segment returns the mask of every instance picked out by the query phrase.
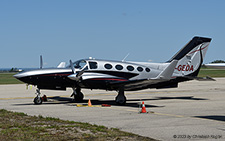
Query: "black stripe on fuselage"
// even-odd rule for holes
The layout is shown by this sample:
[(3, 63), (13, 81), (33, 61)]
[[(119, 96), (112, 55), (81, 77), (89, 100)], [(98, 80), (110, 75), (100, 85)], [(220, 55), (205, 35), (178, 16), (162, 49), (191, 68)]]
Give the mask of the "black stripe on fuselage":
[(67, 86), (71, 86), (74, 82), (66, 76), (73, 74), (72, 73), (66, 72), (64, 73), (56, 73), (44, 74), (28, 76), (19, 78), (16, 78), (26, 83), (36, 85), (55, 85), (60, 86), (58, 85)]
[(86, 73), (100, 73), (115, 76), (115, 78), (105, 78), (97, 79), (93, 78), (89, 80), (85, 80), (80, 82), (79, 84), (75, 81), (68, 78), (67, 76), (68, 76), (72, 74), (71, 72), (53, 73), (44, 74), (28, 76), (19, 78), (18, 79), (24, 82), (29, 84), (36, 85), (40, 88), (43, 89), (55, 89), (60, 86), (60, 87), (64, 88), (65, 87), (77, 87), (78, 85), (82, 87), (89, 88), (94, 88), (107, 89), (109, 83), (107, 82), (118, 81), (126, 81), (129, 79), (138, 75), (137, 73), (123, 72), (110, 71), (98, 70), (93, 71), (90, 70), (85, 72)]
[(110, 71), (100, 70), (95, 70), (97, 71), (86, 71), (89, 72), (100, 73), (114, 76), (126, 79), (129, 79), (134, 77), (140, 74), (136, 73), (126, 72)]

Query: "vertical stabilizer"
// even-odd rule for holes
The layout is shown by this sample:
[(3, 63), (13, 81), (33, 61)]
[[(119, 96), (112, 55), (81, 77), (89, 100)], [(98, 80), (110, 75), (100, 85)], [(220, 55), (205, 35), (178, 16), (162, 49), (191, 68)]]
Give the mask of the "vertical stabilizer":
[(174, 60), (178, 60), (174, 73), (175, 76), (197, 76), (201, 66), (209, 45), (211, 41), (211, 38), (199, 37), (195, 37), (187, 44), (171, 58), (168, 62), (170, 62)]

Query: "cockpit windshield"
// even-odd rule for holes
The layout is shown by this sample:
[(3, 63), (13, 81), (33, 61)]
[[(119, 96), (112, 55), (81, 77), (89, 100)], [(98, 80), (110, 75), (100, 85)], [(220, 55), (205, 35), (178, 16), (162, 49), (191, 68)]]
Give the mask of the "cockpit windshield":
[(79, 69), (83, 69), (86, 65), (87, 64), (85, 60), (78, 60), (80, 61), (75, 61), (77, 62), (73, 63), (74, 64), (74, 68)]
[[(87, 66), (87, 62), (84, 60), (79, 60), (75, 62), (74, 61), (73, 65), (75, 69), (82, 69)], [(71, 67), (70, 64), (67, 68)]]

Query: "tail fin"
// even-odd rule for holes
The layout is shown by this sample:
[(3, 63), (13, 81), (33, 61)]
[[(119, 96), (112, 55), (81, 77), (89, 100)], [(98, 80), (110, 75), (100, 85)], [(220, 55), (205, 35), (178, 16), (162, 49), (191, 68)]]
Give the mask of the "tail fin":
[(208, 48), (210, 41), (211, 43), (211, 38), (199, 37), (194, 37), (190, 42), (186, 44), (183, 48), (174, 55), (168, 62), (170, 62), (174, 60), (178, 60), (177, 66), (176, 67), (174, 73), (175, 76), (197, 76), (199, 72), (200, 68)]
[(62, 62), (56, 67), (59, 68), (65, 68), (66, 66), (66, 62)]

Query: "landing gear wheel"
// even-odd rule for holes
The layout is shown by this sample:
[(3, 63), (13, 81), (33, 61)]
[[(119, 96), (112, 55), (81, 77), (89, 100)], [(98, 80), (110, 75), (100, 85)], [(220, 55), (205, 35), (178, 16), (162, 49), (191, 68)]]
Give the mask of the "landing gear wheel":
[(73, 96), (74, 97), (73, 101), (79, 102), (83, 101), (84, 96), (83, 93), (82, 93), (80, 88), (79, 87), (77, 88), (72, 88), (73, 90), (73, 94), (72, 92), (71, 98)]
[(115, 100), (117, 101), (115, 102), (119, 105), (125, 105), (126, 103), (126, 97), (124, 97), (126, 96), (122, 97), (118, 95)]
[(77, 102), (83, 101), (84, 96), (82, 92), (80, 92), (76, 95), (75, 96), (75, 101), (79, 101)]
[(118, 94), (115, 99), (116, 103), (119, 105), (125, 105), (126, 103), (126, 98), (124, 94), (124, 88), (122, 88), (124, 87), (120, 88)]
[(42, 98), (38, 96), (36, 98), (35, 96), (33, 103), (34, 101), (34, 104), (38, 105), (42, 104)]

